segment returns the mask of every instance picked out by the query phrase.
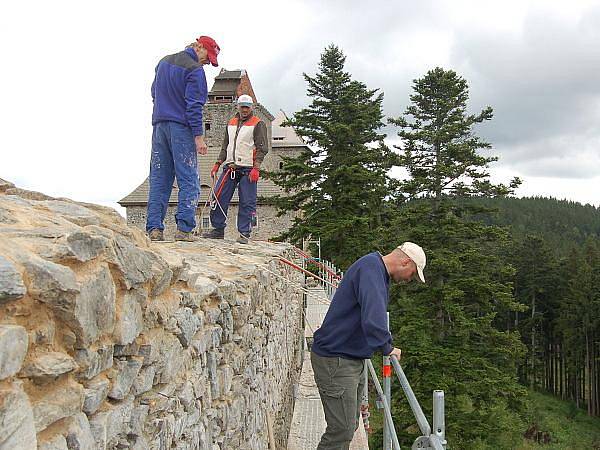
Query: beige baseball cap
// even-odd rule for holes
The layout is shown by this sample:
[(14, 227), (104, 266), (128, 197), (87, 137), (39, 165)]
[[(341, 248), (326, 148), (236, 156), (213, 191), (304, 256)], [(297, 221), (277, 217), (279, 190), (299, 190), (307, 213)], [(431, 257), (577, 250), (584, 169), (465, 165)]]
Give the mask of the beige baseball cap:
[(416, 265), (419, 279), (425, 284), (425, 280), (423, 272), (426, 265), (426, 257), (425, 253), (422, 248), (418, 245), (414, 243), (410, 242), (405, 242), (397, 247), (408, 256)]

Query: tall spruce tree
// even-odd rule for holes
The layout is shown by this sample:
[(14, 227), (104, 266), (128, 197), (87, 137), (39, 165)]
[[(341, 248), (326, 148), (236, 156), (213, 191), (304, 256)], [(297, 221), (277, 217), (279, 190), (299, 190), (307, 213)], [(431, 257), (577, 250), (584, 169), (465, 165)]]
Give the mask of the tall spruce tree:
[(562, 333), (565, 350), (567, 372), (566, 374), (567, 396), (575, 401), (578, 406), (586, 407), (589, 415), (600, 415), (600, 341), (600, 250), (597, 239), (588, 238), (581, 250), (574, 248), (562, 267), (568, 272), (568, 290), (560, 305), (560, 313), (558, 319), (559, 327)]
[[(486, 166), (497, 158), (482, 155), (480, 151), (489, 149), (491, 145), (475, 135), (473, 126), (492, 118), (492, 108), (487, 108), (477, 115), (467, 114), (468, 87), (466, 81), (452, 71), (436, 68), (414, 82), (410, 105), (403, 116), (390, 121), (400, 127), (400, 158), (409, 175), (400, 185), (406, 202), (399, 205), (393, 226), (384, 238), (389, 248), (403, 240), (413, 240), (423, 246), (428, 257), (426, 272), (427, 285), (410, 285), (397, 291), (391, 309), (391, 325), (396, 344), (406, 351), (404, 362), (410, 379), (422, 399), (430, 398), (432, 389), (441, 388), (446, 391), (448, 435), (453, 448), (509, 448), (520, 438), (521, 418), (518, 412), (523, 410), (526, 391), (517, 381), (517, 364), (525, 352), (518, 333), (500, 330), (496, 323), (497, 314), (524, 309), (514, 299), (512, 289), (514, 270), (503, 254), (509, 243), (506, 229), (472, 220), (473, 213), (485, 214), (486, 208), (461, 200), (470, 196), (508, 196), (519, 183), (517, 178), (510, 185), (492, 184)], [(407, 438), (414, 422), (404, 400), (397, 396), (394, 401), (395, 420)]]
[(522, 381), (528, 384), (531, 388), (542, 387), (544, 382), (544, 363), (545, 351), (550, 342), (548, 333), (551, 329), (549, 321), (553, 318), (553, 310), (556, 306), (557, 299), (555, 294), (558, 290), (554, 282), (557, 278), (556, 263), (548, 245), (540, 236), (530, 234), (517, 242), (518, 248), (513, 249), (514, 261), (517, 271), (515, 279), (515, 295), (520, 302), (528, 307), (527, 311), (523, 313), (517, 312), (515, 316), (515, 324), (528, 348), (527, 360), (522, 369)]
[(337, 46), (329, 45), (321, 56), (318, 72), (315, 77), (303, 74), (308, 85), (307, 94), (313, 100), (309, 106), (294, 114), (288, 123), (311, 146), (296, 158), (284, 158), (283, 170), (268, 176), (287, 193), (272, 200), (282, 214), (290, 210), (302, 212), (289, 231), (280, 236), (298, 242), (309, 236), (321, 238), (322, 253), (342, 267), (346, 267), (360, 256), (372, 250), (374, 231), (381, 225), (384, 199), (388, 193), (390, 180), (387, 173), (396, 161), (394, 153), (383, 143), (384, 135), (378, 131), (383, 125), (382, 101), (384, 95), (368, 88), (363, 83), (352, 79), (350, 74), (344, 70), (345, 56)]

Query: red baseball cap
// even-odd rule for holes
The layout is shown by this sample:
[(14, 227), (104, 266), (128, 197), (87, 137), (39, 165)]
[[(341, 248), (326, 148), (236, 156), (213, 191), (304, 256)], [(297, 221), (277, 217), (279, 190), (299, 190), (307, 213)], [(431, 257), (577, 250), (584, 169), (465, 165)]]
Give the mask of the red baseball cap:
[(215, 40), (208, 36), (201, 36), (197, 39), (197, 43), (202, 45), (206, 49), (208, 53), (208, 58), (211, 64), (216, 67), (218, 64), (217, 58), (220, 51), (219, 47)]

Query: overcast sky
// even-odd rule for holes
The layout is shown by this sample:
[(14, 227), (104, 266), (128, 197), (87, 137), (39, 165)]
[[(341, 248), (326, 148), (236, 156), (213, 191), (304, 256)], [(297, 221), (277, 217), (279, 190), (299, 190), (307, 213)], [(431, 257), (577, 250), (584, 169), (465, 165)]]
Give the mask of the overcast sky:
[[(315, 74), (321, 51), (331, 42), (341, 47), (347, 56), (347, 69), (353, 77), (383, 91), (385, 115), (398, 117), (408, 104), (412, 81), (436, 66), (455, 70), (468, 81), (471, 94), (470, 107), (473, 113), (490, 104), (494, 109), (494, 119), (476, 130), (493, 144), (493, 153), (501, 158), (492, 171), (495, 181), (506, 181), (517, 175), (525, 180), (517, 195), (544, 195), (600, 205), (600, 2), (579, 0), (501, 1), (377, 1), (329, 0), (237, 2), (229, 1), (36, 1), (19, 0), (0, 4), (0, 48), (3, 61), (0, 73), (0, 176), (28, 189), (113, 206), (148, 176), (152, 107), (150, 89), (156, 63), (164, 55), (177, 52), (201, 34), (213, 36), (221, 46), (220, 67), (247, 69), (259, 101), (272, 112), (282, 109), (290, 114), (309, 104), (302, 73)], [(209, 86), (220, 68), (206, 67)], [(396, 133), (389, 127), (390, 143)]]

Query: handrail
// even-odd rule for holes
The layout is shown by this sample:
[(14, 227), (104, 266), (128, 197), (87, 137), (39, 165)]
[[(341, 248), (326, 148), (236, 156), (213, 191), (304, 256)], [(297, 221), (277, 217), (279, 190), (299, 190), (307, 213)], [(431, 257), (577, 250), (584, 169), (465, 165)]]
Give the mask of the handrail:
[[(437, 390), (433, 392), (433, 432), (425, 415), (417, 399), (396, 356), (391, 356), (390, 360), (407, 399), (414, 416), (423, 436), (418, 437), (412, 447), (417, 448), (437, 450), (445, 450), (446, 446), (446, 435), (444, 415), (444, 391)], [(366, 359), (365, 363), (377, 392), (379, 402), (383, 405), (383, 412), (385, 417), (384, 438), (390, 439), (393, 446), (394, 450), (400, 450), (400, 445), (392, 417), (391, 407), (378, 379), (373, 364), (370, 359)]]
[[(432, 432), (431, 427), (421, 408), (419, 403), (397, 358), (393, 355), (390, 359), (395, 372), (402, 387), (422, 434), (415, 442), (419, 444), (416, 448), (439, 450), (445, 450), (446, 443), (445, 436), (444, 405), (444, 392), (439, 390), (434, 391), (433, 396), (434, 413), (433, 417), (434, 431)], [(397, 435), (391, 414), (391, 409), (370, 359), (366, 359), (365, 363), (378, 395), (378, 399), (383, 406), (385, 420), (394, 450), (400, 450)], [(422, 444), (427, 445), (427, 447), (421, 447)]]
[(305, 252), (294, 246), (294, 250), (301, 255), (304, 259), (308, 259), (315, 263), (317, 265), (322, 268), (326, 271), (333, 277), (337, 279), (341, 279), (341, 277), (336, 273), (332, 271), (321, 262), (316, 259)]
[(431, 433), (431, 427), (420, 406), (404, 372), (396, 356), (392, 356), (391, 361), (399, 381), (404, 391), (422, 434), (428, 437)]
[(338, 285), (330, 282), (322, 278), (303, 268), (285, 258), (279, 256), (279, 260), (284, 263), (302, 272), (307, 275), (308, 275), (317, 280), (329, 285), (334, 288), (338, 288)]
[(382, 402), (384, 411), (385, 418), (391, 431), (391, 437), (393, 446), (395, 450), (401, 450), (398, 440), (396, 432), (391, 414), (391, 410), (378, 379), (373, 366), (373, 365), (370, 359), (365, 360), (368, 369), (371, 375), (372, 380), (375, 387), (379, 396), (379, 400)]

